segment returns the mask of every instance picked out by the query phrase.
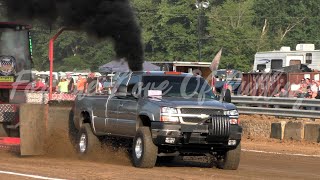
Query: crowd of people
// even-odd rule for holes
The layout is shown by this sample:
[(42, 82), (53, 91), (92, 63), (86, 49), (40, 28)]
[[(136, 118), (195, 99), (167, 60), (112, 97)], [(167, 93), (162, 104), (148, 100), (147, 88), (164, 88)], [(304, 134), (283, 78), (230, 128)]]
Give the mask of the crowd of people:
[[(79, 73), (78, 78), (76, 82), (73, 77), (69, 74), (65, 76), (60, 78), (60, 82), (56, 77), (53, 77), (52, 86), (53, 92), (56, 93), (78, 94), (80, 94), (87, 93), (85, 94), (102, 93), (103, 91), (107, 91), (110, 92), (111, 90), (112, 85), (109, 78), (107, 77), (95, 77), (95, 73), (89, 73), (88, 77), (80, 75)], [(49, 78), (46, 79), (44, 84), (41, 78), (37, 78), (35, 81), (35, 87), (37, 88), (44, 89), (48, 87), (49, 87)]]
[[(299, 84), (299, 88), (297, 91), (293, 91), (292, 97), (304, 98), (315, 99), (320, 99), (320, 81), (312, 80), (309, 78), (302, 78)], [(283, 86), (281, 86), (280, 89), (280, 91), (276, 94), (273, 96), (278, 97), (289, 97), (290, 95), (287, 89)]]
[(300, 87), (297, 93), (296, 92), (296, 97), (305, 98), (316, 99), (320, 99), (319, 97), (320, 95), (320, 81), (310, 80), (310, 78), (303, 78), (300, 83)]

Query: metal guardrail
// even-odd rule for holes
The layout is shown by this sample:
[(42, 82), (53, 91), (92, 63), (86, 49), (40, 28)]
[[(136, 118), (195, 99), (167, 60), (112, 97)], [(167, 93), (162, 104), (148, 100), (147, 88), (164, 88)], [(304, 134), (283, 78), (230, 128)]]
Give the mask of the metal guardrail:
[(232, 96), (232, 103), (236, 104), (240, 113), (245, 114), (258, 114), (276, 116), (288, 117), (305, 118), (320, 119), (320, 99), (291, 98), (269, 97), (257, 96)]

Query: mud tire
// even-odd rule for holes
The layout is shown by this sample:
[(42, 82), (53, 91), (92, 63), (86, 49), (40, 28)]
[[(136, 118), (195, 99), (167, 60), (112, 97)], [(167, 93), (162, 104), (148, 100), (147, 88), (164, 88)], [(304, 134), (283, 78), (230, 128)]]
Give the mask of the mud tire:
[(144, 168), (152, 168), (155, 166), (157, 158), (158, 151), (158, 147), (153, 143), (151, 135), (150, 128), (148, 127), (140, 127), (137, 132), (135, 137), (133, 141), (132, 154), (132, 158), (133, 164), (135, 167)]
[(227, 151), (224, 155), (224, 159), (220, 162), (218, 162), (217, 167), (221, 169), (230, 170), (237, 170), (240, 162), (241, 146), (241, 144), (239, 144), (236, 148), (236, 149), (231, 150)]
[(101, 143), (99, 139), (92, 131), (90, 124), (86, 123), (87, 124), (83, 124), (78, 134), (76, 150), (79, 155), (82, 156), (94, 153), (97, 149), (101, 148)]

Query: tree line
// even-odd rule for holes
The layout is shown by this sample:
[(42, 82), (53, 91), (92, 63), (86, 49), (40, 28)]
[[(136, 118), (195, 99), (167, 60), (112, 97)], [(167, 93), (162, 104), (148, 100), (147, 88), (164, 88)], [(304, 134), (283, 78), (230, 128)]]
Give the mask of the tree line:
[[(145, 51), (145, 60), (150, 61), (192, 61), (211, 62), (217, 52), (223, 47), (220, 68), (233, 68), (245, 71), (250, 71), (253, 65), (254, 55), (257, 51), (262, 51), (278, 49), (282, 46), (290, 46), (293, 50), (298, 43), (312, 43), (319, 47), (320, 43), (320, 34), (318, 28), (320, 21), (318, 14), (320, 5), (317, 0), (267, 0), (209, 0), (209, 7), (196, 6), (196, 0), (130, 0), (141, 28)], [(99, 66), (111, 61), (116, 57), (113, 48), (113, 43), (111, 39), (100, 40), (93, 37), (88, 37), (85, 33), (70, 31), (62, 34), (55, 44), (55, 71), (67, 71), (89, 69), (96, 72)], [(35, 70), (47, 70), (49, 66), (48, 57), (48, 40), (58, 31), (59, 23), (48, 25), (34, 21), (32, 30)], [(0, 6), (0, 12), (1, 22), (6, 19)]]

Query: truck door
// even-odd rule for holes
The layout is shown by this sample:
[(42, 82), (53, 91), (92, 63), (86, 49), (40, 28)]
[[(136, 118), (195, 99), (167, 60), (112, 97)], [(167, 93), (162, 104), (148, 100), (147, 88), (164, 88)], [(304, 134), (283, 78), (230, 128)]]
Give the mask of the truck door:
[(110, 98), (109, 99), (107, 102), (106, 109), (105, 113), (107, 117), (106, 124), (106, 132), (112, 134), (114, 134), (116, 131), (116, 127), (118, 115), (118, 113), (119, 99), (116, 97), (114, 96)]
[(138, 83), (140, 82), (140, 78), (136, 75), (132, 75), (127, 86), (128, 87), (127, 92), (128, 90), (127, 97), (124, 99), (120, 99), (119, 101), (118, 116), (117, 129), (118, 133), (121, 133), (118, 135), (124, 135), (132, 137), (134, 137), (136, 132), (137, 109), (138, 105), (138, 98), (134, 97), (133, 95), (133, 91), (137, 90)]
[[(119, 104), (123, 97), (117, 97), (115, 93), (114, 95), (110, 95), (110, 96), (107, 102), (105, 112), (106, 118), (107, 116), (106, 132), (110, 134), (119, 134), (118, 131), (119, 133), (117, 122), (119, 114)], [(115, 86), (115, 89), (121, 85), (127, 85), (129, 80), (130, 74), (128, 74), (120, 77)]]
[(105, 109), (108, 96), (106, 95), (94, 95), (92, 103), (93, 113), (93, 126), (95, 130), (96, 134), (104, 134), (106, 131), (106, 122)]

